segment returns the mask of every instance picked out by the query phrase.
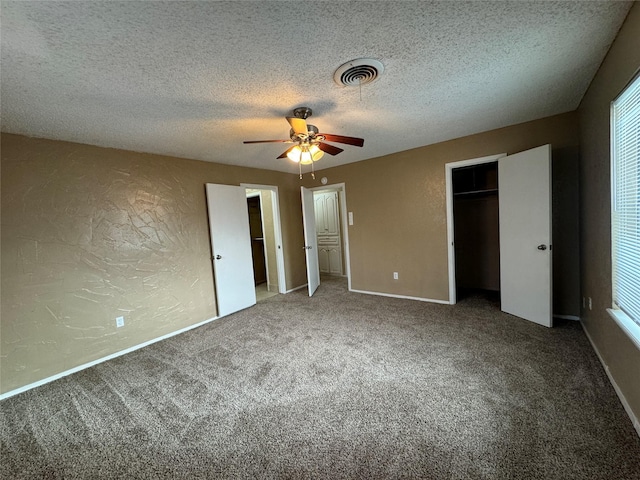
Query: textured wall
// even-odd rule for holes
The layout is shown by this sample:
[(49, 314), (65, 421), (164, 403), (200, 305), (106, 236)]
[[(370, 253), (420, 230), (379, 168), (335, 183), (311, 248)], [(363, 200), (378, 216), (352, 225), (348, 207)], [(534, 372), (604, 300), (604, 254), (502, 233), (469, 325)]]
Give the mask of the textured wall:
[(640, 419), (640, 352), (605, 311), (612, 306), (610, 207), (610, 102), (617, 96), (640, 66), (640, 5), (636, 4), (631, 10), (616, 39), (592, 83), (579, 108), (581, 135), (581, 273), (582, 294), (593, 299), (593, 310), (583, 310), (582, 318), (585, 327), (634, 413)]
[[(3, 134), (2, 139), (1, 350), (1, 392), (8, 391), (216, 316), (204, 183), (238, 184), (242, 182), (278, 185), (280, 194), (287, 287), (292, 288), (305, 282), (299, 182), (295, 175), (202, 162)], [(125, 316), (125, 327), (116, 329), (115, 317)]]
[[(321, 171), (314, 181), (307, 179), (304, 186), (315, 187), (320, 185), (319, 178), (326, 176), (330, 184), (346, 182), (347, 210), (354, 213), (354, 225), (349, 227), (349, 235), (352, 275), (352, 285), (354, 289), (448, 301), (448, 276), (445, 191), (445, 164), (505, 152), (511, 154), (548, 143), (553, 147), (554, 196), (558, 185), (577, 194), (558, 197), (554, 202), (554, 225), (565, 225), (559, 233), (554, 227), (554, 278), (555, 314), (579, 315), (578, 270), (578, 227), (576, 219), (578, 174), (577, 170), (578, 134), (577, 114), (573, 112), (398, 153), (391, 155)], [(399, 281), (392, 280), (393, 271), (399, 272)], [(566, 264), (576, 268), (561, 269)]]

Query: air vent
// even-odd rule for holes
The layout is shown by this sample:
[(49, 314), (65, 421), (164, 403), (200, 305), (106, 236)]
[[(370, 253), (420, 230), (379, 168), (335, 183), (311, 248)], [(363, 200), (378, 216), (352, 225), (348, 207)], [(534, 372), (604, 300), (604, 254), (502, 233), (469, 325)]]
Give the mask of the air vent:
[(380, 61), (373, 59), (363, 58), (350, 61), (340, 66), (334, 74), (334, 81), (341, 86), (359, 86), (370, 83), (377, 79), (384, 71), (384, 66)]

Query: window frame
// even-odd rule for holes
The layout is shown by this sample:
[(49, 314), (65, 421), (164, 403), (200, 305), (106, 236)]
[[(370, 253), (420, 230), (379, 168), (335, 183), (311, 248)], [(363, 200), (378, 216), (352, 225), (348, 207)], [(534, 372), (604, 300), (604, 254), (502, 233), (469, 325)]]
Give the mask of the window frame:
[[(619, 99), (627, 94), (630, 88), (632, 88), (640, 93), (640, 71), (636, 71), (632, 78), (611, 103), (610, 108), (610, 162), (611, 176), (610, 180), (611, 194), (611, 258), (612, 262), (611, 271), (612, 275), (611, 279), (612, 283), (612, 307), (606, 310), (609, 314), (629, 337), (638, 349), (640, 349), (640, 323), (636, 322), (633, 318), (618, 306), (616, 302), (617, 297), (616, 290), (616, 232), (614, 228), (614, 217), (616, 213), (616, 188), (617, 178), (616, 174), (617, 156), (616, 128), (615, 108)], [(640, 169), (640, 158), (636, 159)], [(640, 198), (640, 190), (635, 194)], [(640, 132), (640, 124), (637, 127)]]

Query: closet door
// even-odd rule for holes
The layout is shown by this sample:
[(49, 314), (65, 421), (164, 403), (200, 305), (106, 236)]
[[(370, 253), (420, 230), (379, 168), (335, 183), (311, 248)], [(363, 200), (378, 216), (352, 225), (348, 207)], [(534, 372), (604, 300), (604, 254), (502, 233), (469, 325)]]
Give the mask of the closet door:
[(320, 245), (318, 247), (318, 253), (319, 269), (321, 273), (330, 273), (330, 266), (329, 249)]
[(327, 228), (326, 223), (327, 225), (325, 206), (325, 201), (324, 194), (314, 194), (314, 204), (316, 227), (316, 231), (317, 235), (322, 235), (326, 232)]
[(342, 275), (342, 262), (341, 247), (328, 247), (329, 267), (329, 273), (335, 275)]
[(551, 181), (551, 145), (545, 145), (534, 149), (501, 158), (498, 164), (499, 195), (500, 247), (500, 273), (501, 307), (503, 311), (548, 327), (552, 326)]
[(324, 195), (324, 206), (326, 222), (324, 226), (326, 235), (337, 235), (340, 233), (339, 226), (338, 199), (338, 192), (330, 192), (325, 194)]

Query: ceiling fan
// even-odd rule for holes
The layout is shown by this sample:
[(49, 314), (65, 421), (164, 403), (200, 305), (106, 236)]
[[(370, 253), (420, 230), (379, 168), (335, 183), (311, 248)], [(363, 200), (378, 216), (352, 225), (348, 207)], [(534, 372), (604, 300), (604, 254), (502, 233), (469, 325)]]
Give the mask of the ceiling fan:
[(286, 140), (266, 140), (244, 141), (245, 144), (264, 143), (293, 143), (294, 145), (289, 148), (278, 157), (278, 159), (287, 157), (300, 165), (300, 178), (302, 178), (301, 165), (312, 164), (312, 177), (315, 178), (313, 167), (314, 162), (318, 160), (326, 153), (332, 155), (336, 155), (344, 150), (328, 143), (326, 141), (346, 144), (361, 147), (363, 146), (364, 140), (360, 138), (324, 133), (320, 133), (317, 127), (306, 122), (306, 119), (312, 115), (312, 110), (308, 107), (300, 107), (293, 110), (293, 117), (285, 117), (291, 126), (290, 135), (290, 139)]

